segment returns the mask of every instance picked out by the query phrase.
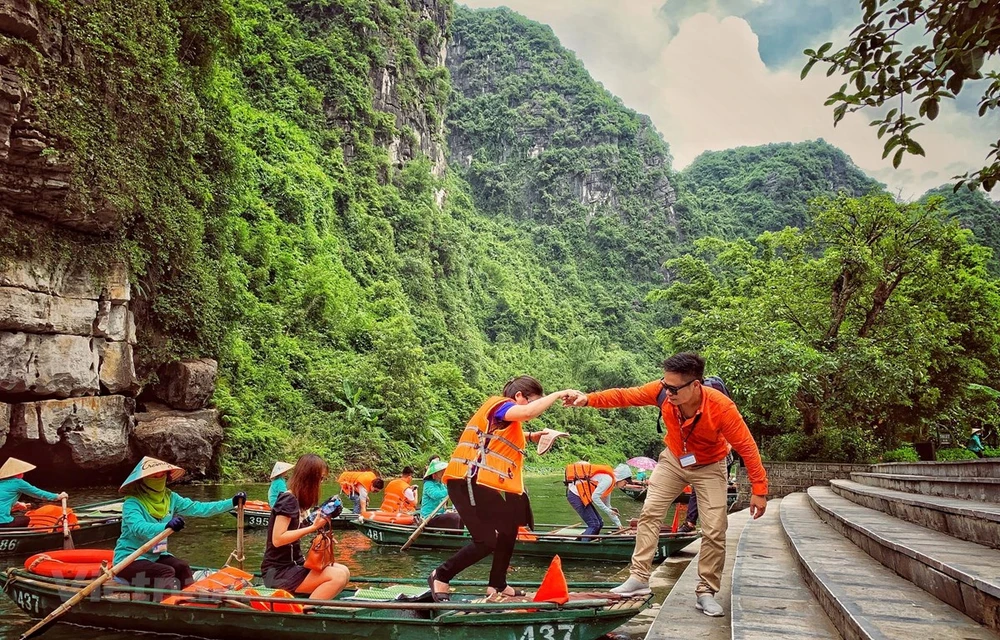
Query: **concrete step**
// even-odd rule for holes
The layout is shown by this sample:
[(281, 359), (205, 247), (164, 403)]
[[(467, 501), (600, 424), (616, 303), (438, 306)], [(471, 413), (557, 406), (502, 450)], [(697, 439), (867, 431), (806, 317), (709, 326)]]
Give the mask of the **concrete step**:
[(804, 579), (844, 638), (881, 640), (898, 639), (920, 640), (961, 638), (967, 640), (996, 640), (996, 634), (878, 563), (824, 522), (810, 506), (808, 495), (796, 493), (783, 498), (780, 514), (784, 533), (801, 568)]
[(975, 460), (944, 462), (888, 463), (883, 463), (872, 465), (871, 472), (904, 475), (919, 475), (974, 478), (1000, 478), (1000, 459), (981, 459)]
[(811, 487), (807, 492), (813, 507), (821, 519), (884, 565), (935, 597), (995, 631), (1000, 631), (1000, 552), (974, 543), (961, 540), (856, 504), (838, 495), (828, 487)]
[(781, 499), (769, 501), (765, 515), (746, 524), (740, 537), (732, 574), (732, 640), (769, 640), (777, 637), (831, 639), (839, 640), (841, 636), (816, 599), (808, 589), (799, 572), (797, 563), (781, 533), (780, 509)]
[(866, 485), (925, 495), (1000, 503), (1000, 478), (984, 477), (954, 477), (873, 473), (855, 473), (850, 474), (853, 481)]
[(695, 609), (695, 590), (699, 582), (698, 563), (700, 555), (693, 558), (664, 601), (644, 640), (675, 640), (679, 638), (698, 640), (731, 640), (731, 625), (730, 590), (732, 583), (732, 569), (736, 555), (735, 551), (742, 530), (749, 518), (748, 509), (728, 515), (727, 544), (727, 556), (719, 593), (715, 596), (726, 612), (723, 617), (712, 618)]
[(996, 503), (928, 496), (863, 485), (852, 481), (834, 479), (829, 484), (835, 493), (855, 503), (960, 539), (995, 548), (1000, 550), (1000, 504)]

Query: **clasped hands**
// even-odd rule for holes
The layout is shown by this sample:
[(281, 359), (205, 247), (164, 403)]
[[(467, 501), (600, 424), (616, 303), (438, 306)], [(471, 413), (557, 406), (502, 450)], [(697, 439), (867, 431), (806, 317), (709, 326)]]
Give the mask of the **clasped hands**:
[(567, 389), (560, 392), (562, 402), (562, 406), (567, 407), (575, 406), (576, 407), (582, 407), (587, 406), (588, 398), (587, 394), (577, 390)]

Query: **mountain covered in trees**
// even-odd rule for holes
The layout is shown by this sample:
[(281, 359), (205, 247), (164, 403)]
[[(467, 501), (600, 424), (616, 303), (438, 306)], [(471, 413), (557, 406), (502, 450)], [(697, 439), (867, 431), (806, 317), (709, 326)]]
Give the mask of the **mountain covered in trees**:
[[(829, 373), (838, 360), (826, 336), (813, 339), (833, 276), (844, 266), (834, 254), (815, 264), (795, 311), (817, 325), (794, 342), (769, 305), (742, 315), (741, 300), (773, 301), (770, 283), (744, 277), (792, 278), (798, 265), (777, 264), (774, 257), (812, 259), (831, 246), (812, 225), (833, 215), (812, 199), (862, 196), (881, 189), (841, 152), (822, 141), (706, 153), (680, 173), (671, 169), (668, 136), (605, 90), (547, 28), (506, 9), (473, 11), (444, 0), (329, 0), (318, 4), (277, 0), (127, 0), (116, 5), (68, 0), (37, 4), (40, 23), (58, 25), (76, 64), (54, 55), (31, 57), (48, 44), (0, 42), (0, 60), (23, 60), (37, 114), (35, 125), (55, 142), (40, 162), (65, 167), (73, 207), (106, 221), (92, 234), (52, 227), (41, 243), (23, 218), (0, 207), (0, 256), (15, 259), (43, 251), (96, 264), (124, 257), (136, 285), (137, 367), (145, 383), (155, 380), (155, 363), (183, 357), (215, 356), (220, 366), (215, 402), (227, 427), (220, 471), (227, 476), (262, 474), (277, 459), (318, 451), (335, 467), (371, 465), (387, 473), (447, 452), (478, 403), (514, 375), (532, 373), (549, 389), (622, 387), (654, 379), (665, 350), (703, 347), (730, 381), (759, 434), (775, 439), (775, 456), (791, 450), (782, 436), (802, 431), (804, 411), (829, 412), (845, 388), (865, 398), (873, 386), (845, 387)], [(614, 462), (658, 448), (652, 410), (597, 411), (556, 409), (539, 422), (574, 433), (547, 463), (577, 459)], [(897, 381), (908, 402), (921, 401), (919, 416), (902, 424), (922, 429), (962, 403), (960, 380), (984, 378), (993, 360), (949, 362), (947, 349), (929, 339)], [(893, 321), (856, 336), (865, 322), (860, 301), (877, 299), (880, 271), (859, 272), (859, 297), (844, 300), (844, 325), (887, 371), (901, 346), (876, 350), (869, 336), (906, 335), (907, 323), (922, 322), (925, 307), (887, 301), (876, 316)], [(966, 301), (990, 297), (974, 248), (950, 231), (934, 248), (965, 275)], [(990, 355), (989, 324), (970, 311), (978, 332), (961, 334), (948, 304), (962, 297), (951, 290), (937, 294), (936, 338), (959, 337)], [(983, 242), (990, 242), (989, 208), (978, 201), (957, 212)], [(810, 436), (860, 418), (852, 405), (810, 425)], [(919, 386), (929, 393), (939, 370), (948, 374), (948, 404), (918, 398)], [(875, 445), (850, 455), (869, 458), (906, 433), (883, 429)], [(879, 202), (866, 203), (864, 211), (892, 211), (899, 221), (920, 213)], [(782, 363), (809, 364), (808, 388), (790, 371), (770, 370)], [(827, 456), (831, 444), (797, 448), (794, 455)], [(924, 282), (907, 278), (900, 294), (921, 296)], [(726, 334), (746, 351), (724, 351)], [(879, 408), (889, 417), (899, 406)]]

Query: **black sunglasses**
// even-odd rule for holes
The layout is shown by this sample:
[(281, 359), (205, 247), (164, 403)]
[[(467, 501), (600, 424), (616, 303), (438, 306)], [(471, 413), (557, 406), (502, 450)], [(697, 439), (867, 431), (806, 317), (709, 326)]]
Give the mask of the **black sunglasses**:
[(669, 385), (661, 380), (661, 385), (664, 390), (670, 394), (676, 396), (680, 390), (690, 385), (698, 379), (693, 379), (682, 385), (678, 386)]

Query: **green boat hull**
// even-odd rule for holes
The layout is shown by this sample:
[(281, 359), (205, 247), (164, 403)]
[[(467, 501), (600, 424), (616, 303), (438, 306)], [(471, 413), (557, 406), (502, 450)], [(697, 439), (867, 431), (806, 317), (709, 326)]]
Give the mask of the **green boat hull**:
[[(25, 529), (0, 529), (0, 556), (25, 555), (63, 548), (63, 534), (61, 530), (56, 532)], [(106, 517), (88, 518), (81, 518), (78, 528), (72, 529), (71, 533), (74, 546), (86, 546), (119, 537), (121, 530), (121, 514), (108, 513)], [(75, 508), (78, 513), (83, 514), (88, 509), (92, 509), (117, 502), (111, 501)]]
[[(549, 536), (539, 533), (536, 541), (517, 540), (514, 551), (514, 556), (533, 556), (550, 558), (558, 554), (562, 560), (577, 560), (625, 562), (631, 558), (635, 545), (635, 537), (626, 535), (618, 536), (602, 536), (596, 541), (585, 542), (575, 539), (572, 535), (562, 536)], [(401, 526), (363, 520), (358, 526), (365, 535), (378, 545), (402, 546), (414, 531), (414, 527)], [(438, 531), (426, 530), (410, 545), (415, 548), (456, 551), (470, 543), (471, 537), (467, 532), (445, 533)], [(654, 562), (660, 561), (682, 549), (699, 537), (695, 534), (662, 533), (655, 553)]]
[[(461, 611), (433, 609), (415, 602), (403, 609), (322, 609), (320, 613), (287, 614), (221, 606), (199, 607), (172, 606), (134, 600), (121, 588), (107, 587), (101, 599), (86, 598), (58, 619), (62, 623), (126, 631), (216, 639), (240, 638), (250, 640), (303, 640), (335, 638), (339, 640), (533, 640), (595, 640), (623, 624), (648, 605), (649, 600), (627, 600), (609, 605), (603, 603), (589, 608), (539, 610), (519, 609)], [(0, 573), (6, 595), (32, 618), (40, 618), (50, 613), (75, 592), (66, 582), (35, 577), (20, 569)]]
[[(244, 513), (245, 524), (244, 525), (246, 529), (266, 529), (269, 524), (270, 511), (263, 511), (246, 509)], [(357, 517), (353, 515), (342, 515), (332, 520), (331, 525), (333, 529), (346, 530), (353, 529), (357, 521)], [(229, 513), (235, 517), (237, 513), (235, 509), (231, 509)]]
[(633, 500), (640, 501), (644, 501), (646, 496), (647, 491), (645, 487), (640, 489), (628, 487), (624, 487), (620, 490)]

